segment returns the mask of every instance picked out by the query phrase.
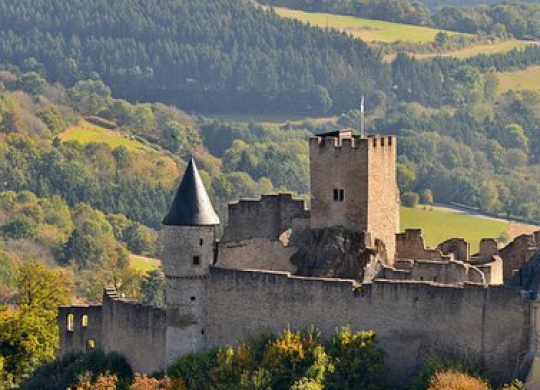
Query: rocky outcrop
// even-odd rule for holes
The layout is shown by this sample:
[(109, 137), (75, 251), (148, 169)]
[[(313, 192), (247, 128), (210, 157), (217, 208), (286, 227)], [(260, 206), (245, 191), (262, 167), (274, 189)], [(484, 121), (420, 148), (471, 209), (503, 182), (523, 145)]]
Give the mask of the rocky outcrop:
[(300, 249), (292, 256), (291, 261), (298, 268), (296, 275), (303, 276), (353, 279), (359, 281), (364, 281), (366, 267), (384, 257), (384, 247), (381, 242), (377, 248), (373, 247), (370, 236), (363, 232), (351, 231), (344, 228), (331, 228), (307, 230), (291, 237), (291, 244)]

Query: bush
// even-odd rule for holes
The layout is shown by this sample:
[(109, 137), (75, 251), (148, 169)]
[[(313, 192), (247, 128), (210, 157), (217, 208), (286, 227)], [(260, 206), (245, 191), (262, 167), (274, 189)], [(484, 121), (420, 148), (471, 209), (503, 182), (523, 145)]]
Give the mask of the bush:
[(437, 372), (430, 382), (429, 390), (490, 390), (488, 384), (482, 380), (466, 374), (454, 371)]
[(218, 366), (218, 351), (214, 349), (209, 351), (189, 354), (179, 358), (168, 368), (167, 372), (168, 376), (174, 379), (181, 379), (185, 382), (187, 389), (209, 389), (214, 381), (211, 374)]
[(107, 354), (99, 350), (84, 354), (68, 354), (63, 358), (44, 365), (37, 369), (28, 380), (22, 385), (21, 390), (52, 390), (65, 389), (77, 386), (81, 378), (86, 372), (90, 372), (92, 376), (92, 380), (96, 380), (100, 375), (109, 374), (118, 377), (118, 390), (127, 389), (133, 378), (133, 373), (128, 363), (120, 354), (113, 352)]
[(416, 193), (412, 192), (408, 192), (402, 195), (402, 204), (407, 207), (413, 208), (419, 205), (419, 195)]
[(356, 389), (357, 388), (374, 390), (383, 388), (384, 374), (385, 370), (384, 363), (384, 353), (378, 346), (378, 342), (374, 332), (368, 331), (354, 333), (348, 328), (343, 328), (337, 331), (328, 346), (327, 350), (333, 361), (334, 371), (328, 374), (325, 383), (329, 389), (338, 390)]
[(427, 360), (418, 376), (414, 382), (411, 390), (428, 390), (432, 380), (438, 373), (445, 372), (456, 372), (465, 374), (469, 376), (479, 378), (483, 376), (483, 373), (481, 361), (475, 357), (469, 357), (468, 359), (462, 360), (449, 356), (434, 356)]
[(518, 380), (514, 380), (513, 382), (504, 386), (501, 390), (525, 390), (524, 384), (520, 381)]

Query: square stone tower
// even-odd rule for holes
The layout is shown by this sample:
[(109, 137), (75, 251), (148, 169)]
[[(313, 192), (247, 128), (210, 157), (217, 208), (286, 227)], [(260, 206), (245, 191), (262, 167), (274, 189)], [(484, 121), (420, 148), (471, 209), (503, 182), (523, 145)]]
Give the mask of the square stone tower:
[(369, 232), (373, 240), (380, 239), (385, 243), (389, 262), (393, 261), (395, 253), (395, 235), (399, 229), (399, 193), (396, 177), (396, 136), (380, 136), (360, 137), (348, 129), (314, 136), (310, 140), (311, 219), (311, 225), (313, 229), (335, 226), (341, 226), (354, 230)]

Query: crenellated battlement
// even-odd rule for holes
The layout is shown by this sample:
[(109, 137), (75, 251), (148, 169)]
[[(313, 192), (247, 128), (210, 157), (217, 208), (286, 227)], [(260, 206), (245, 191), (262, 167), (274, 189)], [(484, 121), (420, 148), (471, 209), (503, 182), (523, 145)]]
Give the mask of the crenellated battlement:
[(345, 133), (338, 133), (340, 134), (327, 136), (323, 135), (314, 136), (310, 138), (310, 148), (326, 149), (331, 150), (330, 147), (337, 149), (345, 148), (363, 150), (373, 148), (395, 147), (396, 143), (396, 136), (374, 136), (362, 137), (358, 135)]

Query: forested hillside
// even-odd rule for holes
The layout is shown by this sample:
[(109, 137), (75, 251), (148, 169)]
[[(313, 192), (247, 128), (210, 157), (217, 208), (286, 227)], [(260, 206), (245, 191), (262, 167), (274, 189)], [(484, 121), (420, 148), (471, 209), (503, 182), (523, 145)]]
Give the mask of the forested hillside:
[(314, 113), (342, 111), (357, 106), (361, 94), (371, 94), (382, 85), (388, 85), (388, 67), (382, 66), (378, 55), (361, 42), (348, 39), (344, 34), (334, 33), (328, 34), (297, 22), (284, 20), (271, 12), (264, 12), (241, 0), (174, 1), (170, 0), (100, 0), (94, 1), (74, 0), (8, 0), (0, 3), (0, 62), (22, 65), (25, 59), (36, 57), (51, 80), (70, 86), (97, 73), (111, 88), (116, 96), (134, 101), (157, 101), (174, 104), (187, 111), (220, 112), (263, 112)]

